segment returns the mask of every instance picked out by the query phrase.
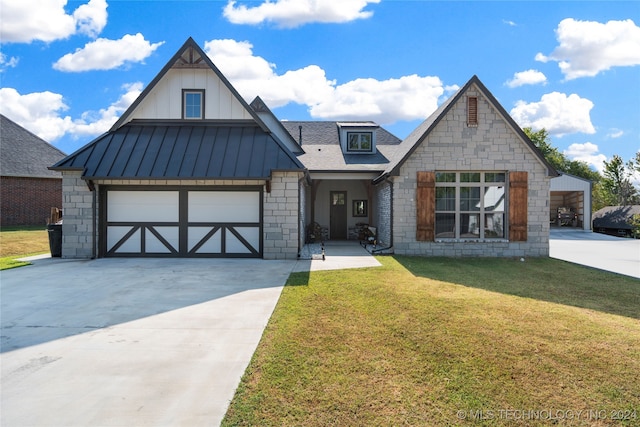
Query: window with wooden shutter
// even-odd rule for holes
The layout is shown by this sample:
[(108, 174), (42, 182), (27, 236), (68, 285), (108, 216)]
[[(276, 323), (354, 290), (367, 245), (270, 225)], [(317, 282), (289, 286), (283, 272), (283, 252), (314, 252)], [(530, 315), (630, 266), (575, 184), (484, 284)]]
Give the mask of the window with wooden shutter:
[(417, 211), (416, 220), (417, 224), (416, 241), (434, 241), (435, 209), (435, 172), (422, 171), (417, 173), (417, 180), (416, 199)]
[(527, 221), (528, 189), (528, 176), (527, 172), (509, 172), (509, 237), (510, 241), (527, 241)]
[(474, 96), (468, 96), (467, 99), (467, 126), (478, 126), (478, 98)]

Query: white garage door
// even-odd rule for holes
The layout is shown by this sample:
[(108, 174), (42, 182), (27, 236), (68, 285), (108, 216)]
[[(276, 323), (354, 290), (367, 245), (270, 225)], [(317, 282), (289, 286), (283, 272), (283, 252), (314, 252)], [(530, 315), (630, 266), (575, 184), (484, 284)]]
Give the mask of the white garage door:
[(228, 257), (262, 257), (261, 191), (255, 190), (224, 191), (180, 190), (171, 191), (159, 190), (108, 190), (106, 194), (105, 251), (105, 256), (159, 256)]

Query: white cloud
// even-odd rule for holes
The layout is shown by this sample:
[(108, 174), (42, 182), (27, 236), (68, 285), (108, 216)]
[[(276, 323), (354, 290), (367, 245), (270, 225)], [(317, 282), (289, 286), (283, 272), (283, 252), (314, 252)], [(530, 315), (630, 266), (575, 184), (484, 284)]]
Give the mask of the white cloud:
[(438, 98), (444, 93), (442, 82), (438, 77), (423, 77), (416, 75), (411, 75), (399, 78), (381, 81), (373, 79), (359, 79), (337, 86), (330, 97), (319, 103), (311, 106), (310, 110), (311, 116), (326, 119), (366, 119), (373, 120), (382, 124), (388, 124), (400, 120), (408, 120), (423, 119), (436, 110)]
[(612, 128), (607, 135), (608, 138), (615, 139), (622, 137), (625, 133), (623, 130)]
[(372, 16), (374, 12), (362, 10), (370, 3), (379, 3), (381, 0), (278, 0), (274, 2), (267, 0), (255, 7), (248, 7), (244, 5), (237, 5), (236, 1), (230, 0), (224, 8), (223, 14), (231, 23), (256, 25), (266, 22), (270, 22), (284, 28), (292, 28), (311, 23), (341, 23), (348, 22), (358, 19), (365, 19)]
[(513, 21), (511, 20), (507, 20), (503, 19), (502, 22), (507, 25), (510, 26), (514, 27), (518, 25)]
[(6, 58), (8, 57), (0, 51), (0, 73), (5, 71), (6, 69), (11, 68), (15, 68), (19, 62), (19, 58), (15, 57)]
[(607, 157), (603, 154), (599, 153), (599, 147), (593, 143), (587, 142), (583, 144), (575, 143), (570, 145), (567, 150), (562, 152), (571, 159), (585, 162), (596, 169), (597, 171), (602, 172), (603, 170), (603, 162)]
[(562, 72), (567, 80), (571, 80), (581, 77), (590, 77), (616, 66), (632, 66), (640, 64), (640, 28), (630, 19), (622, 21), (609, 21), (605, 24), (592, 21), (579, 21), (569, 18), (559, 23), (556, 33), (559, 44), (549, 56), (538, 53), (535, 59), (542, 62), (557, 61)]
[(542, 96), (539, 102), (526, 103), (525, 101), (518, 101), (510, 113), (516, 122), (522, 127), (531, 127), (535, 130), (546, 129), (550, 134), (558, 137), (572, 133), (582, 133), (591, 134), (595, 133), (595, 129), (591, 122), (590, 111), (594, 105), (591, 101), (574, 94), (568, 96), (563, 93), (553, 92)]
[[(414, 75), (381, 81), (373, 79), (359, 79), (339, 85), (333, 80), (328, 79), (324, 70), (316, 65), (309, 65), (300, 69), (287, 71), (283, 74), (276, 74), (276, 65), (259, 56), (254, 56), (251, 43), (232, 40), (213, 40), (205, 43), (205, 52), (220, 69), (242, 96), (248, 101), (259, 95), (269, 107), (276, 108), (291, 103), (295, 103), (308, 106), (311, 117), (327, 119), (360, 119), (365, 118), (387, 124), (400, 120), (424, 119), (437, 108), (437, 100), (445, 91), (439, 77), (422, 77)], [(458, 86), (446, 87), (446, 90), (456, 90)]]
[(74, 34), (79, 33), (94, 37), (101, 32), (107, 22), (107, 5), (106, 0), (91, 0), (87, 3), (80, 6), (71, 14), (67, 14), (64, 8), (68, 0), (0, 0), (0, 10), (2, 10), (2, 21), (0, 25), (0, 38), (4, 43), (11, 42), (22, 42), (29, 43), (35, 40), (49, 42), (60, 39), (64, 39)]
[(154, 52), (154, 51), (165, 42), (151, 43), (145, 40), (142, 34), (138, 33), (135, 35), (126, 35), (118, 40), (112, 40), (101, 38), (87, 44), (82, 48), (77, 49), (74, 53), (70, 53), (65, 55), (53, 64), (53, 68), (60, 71), (71, 72), (79, 72), (93, 70), (110, 70), (121, 66), (126, 63), (141, 62)]
[(505, 83), (508, 87), (513, 88), (525, 85), (546, 84), (547, 80), (545, 75), (541, 72), (537, 70), (530, 69), (528, 70), (514, 73), (514, 77), (510, 80)]
[(52, 142), (67, 134), (75, 136), (96, 136), (108, 130), (118, 118), (142, 91), (142, 83), (139, 82), (122, 86), (125, 93), (115, 102), (107, 108), (94, 112), (84, 112), (79, 119), (73, 119), (68, 115), (63, 115), (69, 108), (64, 102), (62, 95), (50, 92), (36, 92), (22, 95), (13, 88), (0, 88), (0, 112), (47, 141)]

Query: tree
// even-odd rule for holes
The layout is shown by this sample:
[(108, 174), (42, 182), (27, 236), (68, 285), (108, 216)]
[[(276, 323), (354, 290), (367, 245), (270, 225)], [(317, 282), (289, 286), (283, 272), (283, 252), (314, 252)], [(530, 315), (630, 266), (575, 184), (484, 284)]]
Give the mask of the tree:
[(603, 161), (604, 165), (602, 183), (602, 187), (610, 196), (610, 200), (615, 205), (625, 205), (632, 204), (638, 201), (638, 194), (630, 180), (632, 172), (632, 168), (625, 167), (625, 163), (619, 155), (614, 155), (610, 161)]
[(586, 162), (569, 159), (555, 147), (553, 147), (548, 133), (544, 128), (535, 132), (529, 127), (523, 129), (524, 132), (534, 144), (541, 152), (545, 158), (557, 171), (584, 178), (597, 183), (601, 177), (597, 171), (592, 170)]

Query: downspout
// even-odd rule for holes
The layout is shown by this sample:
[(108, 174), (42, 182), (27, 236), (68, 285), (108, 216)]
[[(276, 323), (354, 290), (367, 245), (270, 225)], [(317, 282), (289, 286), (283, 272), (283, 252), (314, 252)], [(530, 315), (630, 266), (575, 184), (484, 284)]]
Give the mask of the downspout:
[(371, 252), (373, 254), (391, 249), (393, 248), (393, 234), (394, 212), (393, 205), (394, 201), (393, 192), (393, 182), (389, 180), (388, 176), (385, 176), (384, 182), (389, 183), (390, 187), (390, 241), (388, 246), (384, 248), (373, 249)]
[(92, 180), (88, 180), (87, 185), (89, 189), (92, 193), (92, 248), (91, 260), (96, 259), (96, 250), (97, 230), (96, 226), (97, 208), (97, 193), (94, 182)]

